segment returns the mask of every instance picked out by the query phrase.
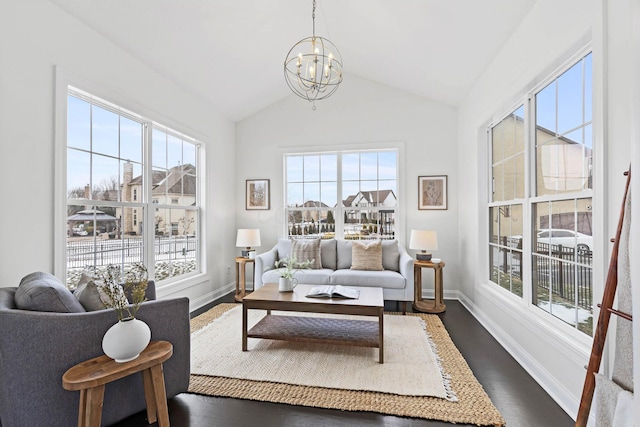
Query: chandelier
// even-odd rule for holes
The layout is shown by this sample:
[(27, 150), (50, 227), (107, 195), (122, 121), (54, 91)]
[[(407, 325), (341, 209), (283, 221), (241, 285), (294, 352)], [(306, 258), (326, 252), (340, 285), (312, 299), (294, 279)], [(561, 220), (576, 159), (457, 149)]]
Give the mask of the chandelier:
[(313, 35), (301, 40), (292, 47), (288, 53), (284, 65), (284, 72), (286, 81), (289, 87), (296, 95), (313, 103), (312, 109), (316, 110), (315, 101), (329, 97), (336, 91), (343, 78), (342, 73), (342, 58), (336, 46), (326, 38), (315, 36), (315, 17), (316, 1), (313, 0), (312, 20), (313, 24)]

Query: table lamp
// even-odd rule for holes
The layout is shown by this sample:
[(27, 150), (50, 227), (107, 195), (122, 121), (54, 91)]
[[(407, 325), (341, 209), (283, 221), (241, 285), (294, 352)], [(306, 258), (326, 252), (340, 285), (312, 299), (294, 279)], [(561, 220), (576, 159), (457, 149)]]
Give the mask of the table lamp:
[(260, 230), (258, 229), (238, 229), (237, 232), (236, 247), (242, 247), (247, 248), (241, 252), (243, 257), (252, 259), (255, 258), (255, 250), (252, 250), (252, 247), (258, 247), (261, 245)]
[(438, 250), (437, 234), (435, 231), (417, 230), (411, 230), (410, 245), (409, 243), (409, 248), (422, 251), (416, 254), (416, 259), (422, 261), (430, 261), (433, 255), (427, 251)]

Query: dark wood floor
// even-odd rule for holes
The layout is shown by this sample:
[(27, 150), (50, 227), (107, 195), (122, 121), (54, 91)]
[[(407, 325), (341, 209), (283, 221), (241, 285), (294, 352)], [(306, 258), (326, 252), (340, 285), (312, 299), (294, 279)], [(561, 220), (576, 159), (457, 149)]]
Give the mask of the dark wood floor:
[[(553, 427), (574, 426), (573, 421), (473, 317), (458, 301), (446, 301), (447, 311), (440, 316), (452, 339), (493, 402), (505, 418), (509, 427)], [(363, 426), (410, 427), (451, 427), (452, 424), (420, 419), (404, 418), (366, 412), (351, 412), (224, 398), (209, 397), (190, 394), (181, 394), (169, 400), (170, 424), (175, 427), (246, 426), (272, 427), (281, 426), (335, 426), (340, 427)], [(144, 411), (116, 424), (117, 427), (130, 427), (147, 426), (146, 415)], [(232, 302), (234, 298), (230, 296), (216, 302)], [(387, 309), (397, 310), (393, 302)]]

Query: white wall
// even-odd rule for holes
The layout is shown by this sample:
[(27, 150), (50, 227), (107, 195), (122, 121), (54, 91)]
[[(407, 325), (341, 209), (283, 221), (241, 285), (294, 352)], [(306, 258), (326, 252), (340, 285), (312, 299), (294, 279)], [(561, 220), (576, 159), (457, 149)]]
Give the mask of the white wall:
[(186, 295), (191, 298), (192, 308), (220, 294), (220, 288), (234, 279), (226, 271), (226, 265), (233, 257), (235, 214), (232, 209), (219, 209), (235, 203), (234, 191), (227, 184), (234, 171), (234, 125), (157, 73), (47, 1), (38, 0), (26, 2), (3, 2), (0, 17), (0, 155), (4, 163), (0, 169), (3, 203), (0, 211), (0, 286), (17, 286), (22, 277), (33, 271), (54, 271), (54, 229), (65, 225), (54, 224), (54, 177), (63, 171), (54, 170), (54, 66), (59, 66), (70, 73), (95, 84), (107, 93), (114, 94), (123, 107), (136, 111), (143, 109), (155, 119), (184, 132), (202, 136), (205, 147), (207, 169), (205, 217), (207, 238), (206, 276), (200, 277), (197, 282), (182, 283), (171, 288), (158, 289), (159, 296)]
[[(316, 103), (317, 110), (313, 111), (309, 103), (293, 95), (238, 123), (236, 133), (237, 152), (235, 181), (237, 194), (244, 194), (245, 179), (271, 179), (271, 211), (246, 211), (243, 198), (237, 198), (238, 228), (261, 228), (262, 246), (257, 252), (269, 250), (283, 233), (283, 162), (282, 155), (284, 147), (315, 147), (319, 150), (335, 147), (346, 149), (362, 146), (366, 148), (378, 143), (401, 142), (404, 146), (401, 162), (400, 198), (405, 214), (405, 225), (398, 238), (408, 245), (408, 236), (412, 228), (438, 230), (439, 250), (433, 253), (445, 261), (444, 278), (445, 292), (458, 289), (458, 272), (462, 263), (457, 256), (458, 185), (459, 181), (457, 155), (457, 115), (455, 109), (369, 81), (346, 75), (341, 86), (333, 96)], [(449, 209), (441, 211), (418, 211), (418, 178), (422, 175), (449, 175)]]
[[(594, 257), (594, 284), (595, 302), (601, 298), (604, 279), (609, 261), (609, 237), (614, 235), (624, 186), (623, 172), (628, 166), (631, 121), (629, 113), (630, 11), (627, 1), (612, 1), (607, 14), (602, 13), (603, 4), (598, 0), (586, 2), (581, 0), (562, 1), (539, 0), (489, 67), (459, 108), (459, 196), (467, 208), (460, 210), (460, 237), (458, 258), (470, 260), (462, 265), (461, 280), (462, 300), (496, 337), (568, 413), (575, 418), (580, 398), (591, 344), (567, 331), (550, 332), (549, 323), (529, 305), (514, 298), (509, 298), (485, 283), (486, 250), (483, 237), (486, 233), (485, 192), (482, 188), (486, 165), (484, 142), (485, 125), (494, 115), (505, 112), (540, 76), (579, 40), (591, 31), (593, 39), (594, 75), (594, 133), (596, 141), (596, 162), (595, 181), (598, 188), (594, 193), (594, 226), (598, 235), (594, 236), (601, 250)], [(461, 183), (474, 182), (480, 177), (480, 186), (466, 186)]]

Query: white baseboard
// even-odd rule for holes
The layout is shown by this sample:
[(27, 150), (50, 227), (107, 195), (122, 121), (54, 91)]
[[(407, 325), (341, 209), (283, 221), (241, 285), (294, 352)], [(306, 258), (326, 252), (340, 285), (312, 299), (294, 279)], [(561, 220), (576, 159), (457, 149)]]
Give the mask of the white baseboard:
[[(541, 365), (508, 334), (484, 312), (478, 308), (475, 304), (462, 293), (456, 291), (452, 291), (447, 294), (448, 299), (457, 299), (501, 345), (532, 377), (550, 396), (565, 412), (575, 420), (577, 413), (579, 402), (564, 386), (548, 373), (546, 369)], [(595, 425), (591, 419), (588, 425)], [(453, 293), (457, 293), (457, 298), (453, 298)]]

